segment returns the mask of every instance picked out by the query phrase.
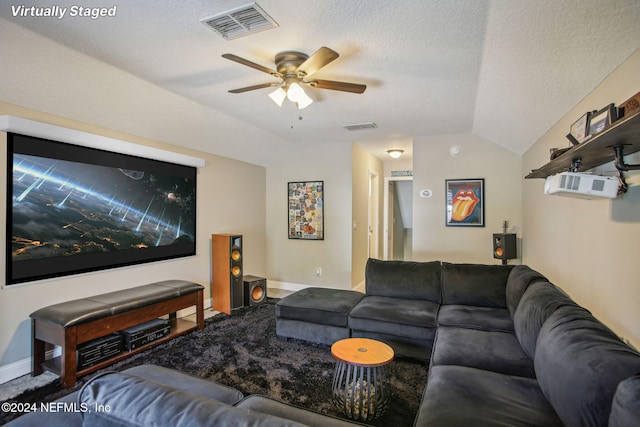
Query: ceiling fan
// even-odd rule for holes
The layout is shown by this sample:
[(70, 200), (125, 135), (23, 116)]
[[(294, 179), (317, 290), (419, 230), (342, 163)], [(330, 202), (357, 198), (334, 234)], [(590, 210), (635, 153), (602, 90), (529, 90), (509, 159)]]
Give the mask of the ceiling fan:
[(309, 77), (320, 69), (339, 57), (338, 53), (327, 47), (322, 47), (310, 56), (303, 53), (292, 51), (286, 51), (276, 54), (275, 59), (276, 71), (232, 54), (223, 54), (222, 57), (250, 67), (281, 79), (280, 82), (265, 83), (237, 89), (229, 90), (230, 93), (240, 93), (270, 87), (278, 87), (269, 95), (280, 107), (286, 96), (291, 101), (297, 103), (299, 109), (304, 108), (314, 102), (303, 90), (301, 84), (321, 89), (327, 89), (362, 94), (365, 90), (367, 85), (335, 81), (316, 79), (309, 79)]

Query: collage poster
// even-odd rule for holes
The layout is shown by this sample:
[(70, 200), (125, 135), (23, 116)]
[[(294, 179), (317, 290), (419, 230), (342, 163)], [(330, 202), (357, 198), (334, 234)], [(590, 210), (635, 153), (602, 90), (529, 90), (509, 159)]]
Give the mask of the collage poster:
[(310, 181), (306, 182), (288, 182), (288, 238), (293, 239), (316, 240), (324, 240), (323, 191), (323, 181)]

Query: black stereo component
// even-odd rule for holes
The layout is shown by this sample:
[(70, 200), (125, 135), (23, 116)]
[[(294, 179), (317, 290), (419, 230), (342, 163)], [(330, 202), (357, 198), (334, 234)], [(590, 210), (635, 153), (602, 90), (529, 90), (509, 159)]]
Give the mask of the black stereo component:
[(119, 354), (123, 351), (123, 340), (121, 335), (114, 333), (79, 345), (76, 350), (77, 366), (77, 370), (85, 369)]
[(157, 340), (167, 335), (170, 331), (170, 322), (163, 319), (157, 319), (120, 331), (120, 332), (124, 338), (125, 348), (130, 351)]

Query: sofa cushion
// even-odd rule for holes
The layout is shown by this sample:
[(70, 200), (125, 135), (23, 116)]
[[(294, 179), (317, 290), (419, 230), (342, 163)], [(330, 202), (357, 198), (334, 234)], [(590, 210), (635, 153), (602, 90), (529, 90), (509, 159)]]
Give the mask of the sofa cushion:
[(436, 318), (439, 305), (430, 301), (415, 299), (404, 299), (379, 296), (366, 296), (351, 312), (349, 316), (349, 327), (354, 330), (372, 331), (399, 336), (420, 339), (432, 339), (436, 325)]
[(366, 294), (373, 296), (394, 297), (406, 299), (415, 299), (426, 300), (441, 303), (441, 265), (439, 261), (427, 262), (393, 261), (386, 261), (370, 258), (367, 262), (365, 272)]
[(618, 386), (614, 397), (609, 420), (609, 427), (635, 427), (640, 426), (640, 371), (639, 373), (621, 382)]
[(303, 426), (301, 424), (281, 418), (236, 407), (189, 393), (155, 381), (123, 373), (109, 372), (95, 377), (84, 385), (78, 395), (78, 406), (94, 409), (98, 405), (109, 410), (88, 410), (83, 412), (83, 425), (92, 427), (123, 426), (144, 426), (161, 425), (180, 426), (211, 425), (214, 419), (216, 425), (233, 426)]
[(538, 272), (525, 265), (515, 265), (509, 274), (506, 286), (506, 303), (512, 318), (522, 296), (530, 284), (537, 281), (546, 281), (546, 278)]
[(508, 310), (503, 308), (483, 307), (460, 305), (444, 305), (439, 308), (437, 322), (439, 326), (455, 326), (474, 329), (500, 331), (513, 333), (513, 322)]
[(534, 364), (538, 381), (543, 392), (562, 420), (568, 426), (603, 426), (608, 422), (614, 395), (620, 382), (640, 371), (640, 353), (627, 346), (610, 330), (596, 319), (587, 311), (579, 307), (563, 306), (551, 314), (540, 330), (536, 350)]
[(414, 426), (453, 427), (492, 427), (507, 426), (514, 427), (523, 426), (538, 427), (543, 426), (547, 427), (562, 426), (554, 410), (545, 398), (534, 379), (507, 375), (463, 366), (434, 366), (430, 369), (427, 385)]
[(509, 265), (456, 264), (442, 262), (442, 271), (443, 304), (457, 304), (490, 307), (506, 308), (506, 281), (513, 266)]
[(296, 320), (327, 325), (346, 327), (348, 323), (348, 314), (352, 309), (365, 295), (357, 291), (313, 287), (309, 287), (291, 294), (287, 296), (276, 303), (275, 311), (278, 318)]
[(577, 306), (564, 292), (554, 285), (546, 281), (531, 284), (527, 289), (522, 297), (513, 317), (514, 329), (517, 337), (523, 349), (532, 360), (535, 354), (536, 343), (540, 329), (551, 313), (552, 313), (558, 308), (566, 305)]
[(310, 427), (353, 427), (355, 423), (330, 416), (314, 412), (288, 404), (283, 403), (262, 395), (249, 395), (235, 406), (242, 408), (272, 415), (296, 421)]
[(511, 375), (535, 378), (533, 361), (524, 353), (518, 341), (513, 333), (504, 332), (488, 331), (446, 326), (439, 326), (436, 333), (436, 339), (431, 359), (431, 365), (456, 365), (476, 368)]
[(234, 388), (192, 375), (175, 370), (156, 365), (144, 364), (127, 369), (122, 372), (143, 378), (170, 385), (175, 388), (195, 394), (203, 398), (216, 400), (223, 403), (234, 404), (241, 400), (244, 396), (240, 391)]

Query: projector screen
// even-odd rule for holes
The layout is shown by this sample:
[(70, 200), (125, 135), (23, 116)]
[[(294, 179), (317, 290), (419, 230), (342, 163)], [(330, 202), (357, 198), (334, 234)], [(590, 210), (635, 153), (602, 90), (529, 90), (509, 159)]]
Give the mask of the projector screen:
[(196, 231), (196, 168), (12, 133), (7, 134), (7, 245), (6, 281), (7, 285), (53, 277), (187, 256), (195, 255)]

